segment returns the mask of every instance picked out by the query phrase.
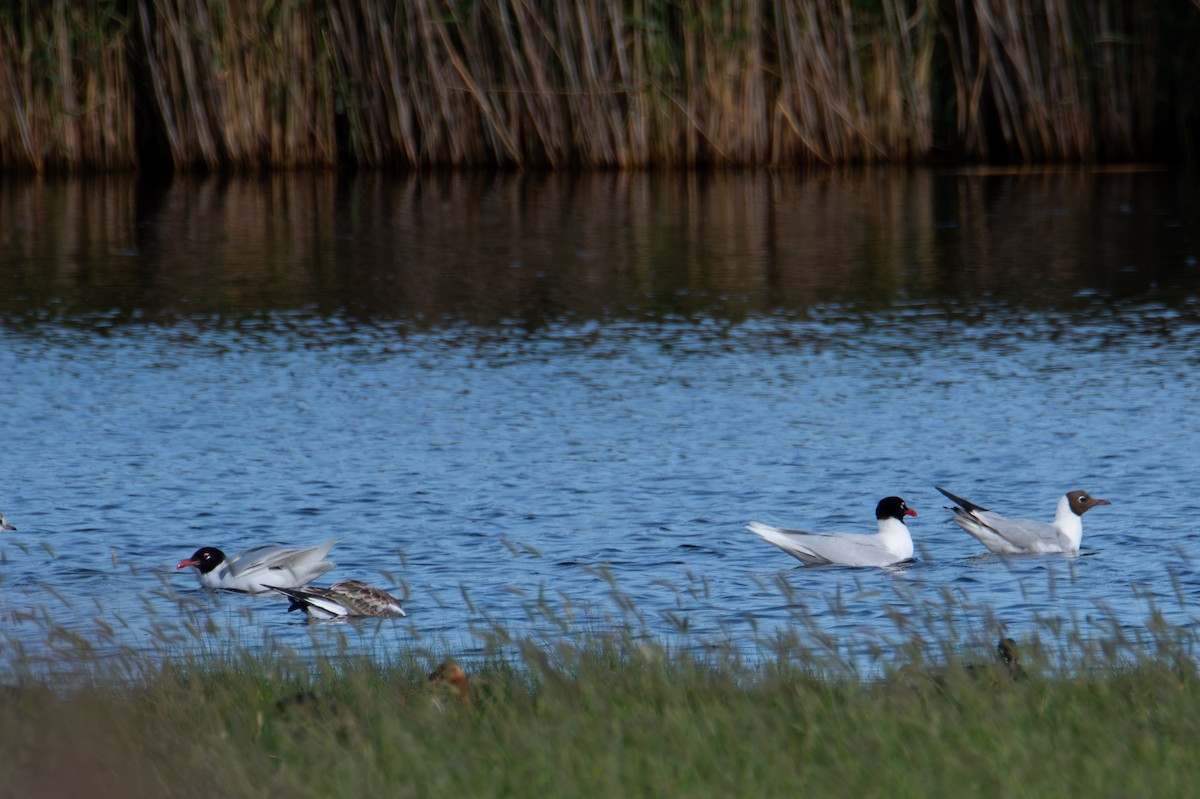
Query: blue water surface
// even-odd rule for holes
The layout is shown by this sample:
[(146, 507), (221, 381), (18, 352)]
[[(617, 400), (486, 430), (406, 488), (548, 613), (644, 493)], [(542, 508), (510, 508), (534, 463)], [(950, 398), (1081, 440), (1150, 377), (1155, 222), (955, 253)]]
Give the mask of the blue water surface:
[[(1153, 263), (1088, 271), (1094, 241), (1023, 241), (1012, 257), (1043, 249), (1072, 267), (1060, 283), (1047, 266), (1012, 263), (997, 245), (985, 253), (990, 272), (1012, 272), (1020, 279), (984, 285), (976, 264), (952, 262), (980, 245), (915, 246), (879, 257), (890, 240), (921, 242), (969, 220), (964, 207), (831, 251), (828, 265), (747, 245), (745, 273), (728, 267), (729, 250), (739, 250), (735, 223), (722, 239), (706, 224), (637, 233), (635, 226), (654, 224), (625, 212), (600, 233), (555, 227), (539, 244), (522, 224), (520, 241), (495, 242), (497, 272), (472, 273), (480, 244), (465, 245), (462, 254), (420, 239), (398, 255), (394, 238), (360, 245), (384, 262), (438, 258), (437, 271), (459, 270), (458, 256), (471, 286), (442, 299), (415, 300), (432, 266), (370, 272), (367, 284), (400, 282), (390, 307), (369, 286), (326, 308), (329, 286), (362, 279), (352, 275), (369, 257), (356, 246), (372, 228), (334, 225), (329, 240), (271, 276), (236, 280), (238, 256), (215, 273), (214, 299), (193, 310), (206, 279), (162, 289), (174, 251), (125, 248), (119, 231), (84, 248), (8, 247), (6, 325), (0, 327), (0, 373), (7, 379), (0, 509), (20, 529), (0, 539), (0, 631), (10, 660), (50, 662), (83, 645), (98, 653), (165, 651), (173, 654), (240, 646), (297, 649), (323, 643), (384, 655), (405, 646), (462, 656), (485, 651), (496, 630), (551, 641), (575, 629), (632, 628), (685, 646), (729, 645), (751, 651), (783, 633), (850, 654), (941, 631), (992, 641), (998, 634), (1138, 637), (1159, 620), (1191, 629), (1200, 581), (1192, 560), (1196, 477), (1200, 476), (1200, 319), (1194, 257), (1195, 218), (1146, 214)], [(173, 566), (199, 546), (310, 545), (335, 536), (336, 569), (326, 579), (363, 578), (405, 597), (409, 617), (365, 624), (308, 625), (283, 599), (210, 595)], [(909, 523), (919, 554), (914, 564), (892, 569), (808, 568), (744, 530), (749, 520), (811, 530), (872, 531), (878, 498), (897, 493), (920, 513)], [(1082, 487), (1113, 502), (1085, 516), (1083, 556), (995, 557), (951, 522), (935, 484), (1008, 515), (1051, 520), (1059, 496)], [(528, 285), (497, 301), (496, 275), (528, 268), (534, 252), (559, 252), (534, 265), (574, 286), (532, 297)], [(859, 184), (842, 213), (855, 231), (862, 215)], [(204, 237), (232, 236), (233, 222), (208, 220)], [(664, 238), (663, 247), (605, 243), (638, 236)], [(1045, 185), (1024, 188), (1029, 203), (1052, 203)], [(1068, 215), (1097, 213), (1082, 189)], [(970, 221), (999, 237), (1005, 222)], [(648, 281), (588, 277), (612, 270)], [(180, 258), (195, 257), (195, 242), (179, 241)], [(453, 200), (477, 202), (471, 186)], [(880, 280), (880, 261), (899, 264)], [(580, 238), (568, 256), (561, 239)]]

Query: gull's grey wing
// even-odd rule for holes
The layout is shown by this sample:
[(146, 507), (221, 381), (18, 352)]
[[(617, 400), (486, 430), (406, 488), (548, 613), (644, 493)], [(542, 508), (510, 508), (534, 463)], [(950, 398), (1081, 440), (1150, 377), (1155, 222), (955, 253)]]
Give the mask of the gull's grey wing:
[(1033, 520), (1021, 519), (1015, 520), (1006, 518), (996, 513), (988, 511), (981, 511), (971, 514), (988, 529), (1015, 547), (1028, 552), (1061, 545), (1057, 528), (1053, 525)]
[(228, 565), (230, 574), (236, 576), (260, 569), (282, 569), (308, 565), (316, 565), (326, 558), (334, 543), (332, 538), (317, 546), (304, 548), (285, 547), (268, 545), (255, 547), (235, 555)]
[(895, 563), (898, 558), (874, 536), (854, 534), (816, 534), (808, 536), (799, 542), (827, 563), (858, 566), (880, 566)]
[(279, 561), (282, 557), (295, 552), (295, 548), (287, 548), (271, 545), (264, 545), (251, 548), (236, 554), (227, 561), (228, 572), (232, 575), (238, 575), (261, 568), (267, 568), (273, 563)]

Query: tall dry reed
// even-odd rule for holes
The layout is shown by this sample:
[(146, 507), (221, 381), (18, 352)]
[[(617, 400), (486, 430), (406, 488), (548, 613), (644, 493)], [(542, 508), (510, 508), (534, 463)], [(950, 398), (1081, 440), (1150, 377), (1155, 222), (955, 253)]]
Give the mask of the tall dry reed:
[(43, 5), (0, 1), (0, 167), (10, 170), (129, 169), (143, 162), (168, 161), (175, 169), (242, 170), (319, 166), (475, 166), (640, 168), (652, 166), (824, 164), (920, 160), (945, 153), (965, 158), (1046, 161), (1149, 157), (1193, 148), (1200, 107), (1189, 95), (1200, 68), (1184, 55), (1200, 43), (1200, 9), (1156, 7), (1119, 0), (886, 0), (785, 3), (743, 0), (702, 3), (674, 0), (481, 0), (472, 4), (448, 0), (317, 0), (305, 3), (216, 3), (199, 0), (57, 0)]
[(55, 0), (44, 4), (12, 2), (0, 6), (0, 168), (40, 171), (50, 168), (113, 170), (134, 168), (137, 163), (134, 87), (136, 76), (131, 73), (123, 36), (127, 26), (115, 2)]
[(152, 89), (148, 102), (176, 167), (250, 169), (331, 164), (337, 153), (328, 54), (314, 4), (207, 3), (202, 0), (137, 0), (128, 34), (139, 51), (145, 77)]
[(1082, 3), (1060, 0), (955, 0), (953, 14), (941, 20), (943, 36), (953, 68), (958, 135), (965, 151), (986, 158), (994, 152), (1026, 161), (1092, 159), (1102, 154), (1126, 158), (1137, 157), (1147, 149), (1145, 131), (1138, 129), (1154, 116), (1153, 95), (1139, 90), (1152, 84), (1156, 60), (1146, 48), (1157, 32), (1152, 10), (1140, 4)]

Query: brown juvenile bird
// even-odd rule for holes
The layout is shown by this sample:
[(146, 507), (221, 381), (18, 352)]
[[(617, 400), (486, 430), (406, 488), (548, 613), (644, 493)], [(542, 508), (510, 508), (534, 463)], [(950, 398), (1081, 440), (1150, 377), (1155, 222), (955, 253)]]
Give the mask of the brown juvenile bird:
[(428, 676), (431, 682), (447, 685), (455, 690), (459, 702), (465, 704), (472, 704), (473, 698), (470, 682), (467, 674), (458, 664), (451, 660), (445, 660)]
[(385, 591), (357, 580), (345, 580), (326, 588), (315, 587), (293, 588), (272, 587), (273, 590), (288, 597), (292, 601), (287, 611), (302, 610), (314, 619), (328, 619), (374, 617), (403, 617), (407, 615), (403, 609), (401, 601)]

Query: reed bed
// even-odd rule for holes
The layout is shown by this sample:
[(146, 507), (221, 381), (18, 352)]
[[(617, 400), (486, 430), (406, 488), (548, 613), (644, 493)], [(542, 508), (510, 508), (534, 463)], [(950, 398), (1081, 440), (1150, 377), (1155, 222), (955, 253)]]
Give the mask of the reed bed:
[(379, 2), (375, 0), (316, 0), (300, 3), (210, 3), (199, 0), (94, 0), (37, 4), (12, 0), (0, 4), (0, 168), (36, 171), (158, 168), (248, 171), (272, 168), (472, 166), (627, 168), (712, 165), (788, 165), (918, 161), (948, 155), (975, 160), (1063, 161), (1152, 158), (1192, 151), (1199, 112), (1191, 92), (1200, 68), (1184, 55), (1200, 43), (1200, 8), (1110, 1), (956, 0), (823, 0), (777, 4), (754, 0), (697, 3), (668, 0), (516, 0)]
[(133, 169), (137, 162), (135, 81), (128, 49), (127, 24), (114, 3), (89, 0), (77, 3), (58, 0), (42, 4), (14, 2), (0, 3), (0, 169), (42, 172), (51, 169), (84, 168), (108, 171)]
[(144, 54), (139, 60), (152, 91), (147, 100), (159, 122), (157, 132), (166, 139), (173, 165), (239, 170), (332, 163), (335, 153), (333, 96), (327, 83), (332, 72), (316, 18), (308, 7), (291, 3), (209, 3), (202, 0), (139, 0), (132, 12), (129, 34), (138, 38), (130, 45)]

